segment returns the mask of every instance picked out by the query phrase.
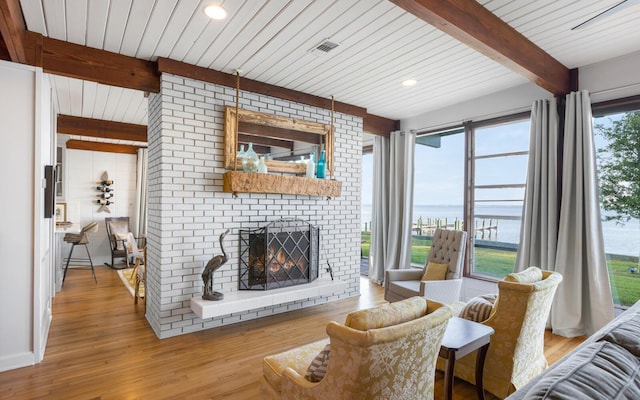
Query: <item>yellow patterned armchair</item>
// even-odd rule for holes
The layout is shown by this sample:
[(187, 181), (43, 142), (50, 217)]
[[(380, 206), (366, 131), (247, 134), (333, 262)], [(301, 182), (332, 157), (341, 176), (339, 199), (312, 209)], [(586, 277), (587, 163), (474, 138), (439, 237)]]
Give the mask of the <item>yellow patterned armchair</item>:
[(433, 399), (436, 359), (447, 324), (452, 315), (450, 308), (420, 297), (414, 297), (401, 301), (351, 313), (347, 316), (345, 325), (330, 321), (326, 329), (329, 339), (330, 347), (326, 373), (317, 383), (305, 379), (305, 372), (314, 359), (325, 347), (327, 340), (310, 344), (276, 355), (265, 357), (263, 364), (263, 375), (259, 395), (263, 399), (408, 399)]
[[(503, 399), (546, 369), (548, 365), (544, 353), (544, 335), (546, 323), (557, 286), (562, 280), (561, 274), (555, 272), (543, 271), (535, 267), (531, 267), (522, 272), (510, 274), (502, 281), (498, 282), (498, 297), (491, 311), (489, 318), (482, 323), (491, 327), (496, 331), (491, 338), (484, 369), (484, 389)], [(456, 361), (454, 375), (475, 384), (475, 373), (476, 351)], [(438, 369), (444, 370), (444, 360), (438, 360)]]

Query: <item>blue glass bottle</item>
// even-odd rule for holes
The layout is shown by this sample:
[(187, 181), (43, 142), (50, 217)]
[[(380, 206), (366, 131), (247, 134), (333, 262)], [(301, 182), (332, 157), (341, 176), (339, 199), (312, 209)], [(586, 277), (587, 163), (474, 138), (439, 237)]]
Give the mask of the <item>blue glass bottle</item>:
[(325, 154), (325, 150), (322, 150), (320, 158), (318, 161), (316, 170), (316, 174), (317, 178), (322, 179), (324, 179), (326, 175), (326, 167)]

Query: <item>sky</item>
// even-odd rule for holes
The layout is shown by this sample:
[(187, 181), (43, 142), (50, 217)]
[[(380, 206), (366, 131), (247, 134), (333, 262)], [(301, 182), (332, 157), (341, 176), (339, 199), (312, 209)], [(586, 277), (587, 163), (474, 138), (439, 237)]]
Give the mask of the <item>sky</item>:
[[(414, 185), (414, 205), (463, 205), (464, 171), (464, 133), (442, 137), (440, 149), (417, 144), (416, 147)], [(476, 155), (483, 155), (528, 150), (529, 132), (529, 120), (515, 123), (476, 130)], [(526, 172), (526, 155), (476, 160), (476, 184), (524, 184)], [(373, 154), (366, 154), (363, 158), (362, 205), (372, 204)], [(499, 190), (485, 190), (476, 191), (476, 198), (495, 199), (522, 198), (524, 191), (519, 189)]]
[[(414, 186), (414, 205), (463, 205), (464, 171), (464, 133), (442, 137), (440, 149), (417, 144), (416, 148)], [(527, 151), (529, 147), (530, 121), (526, 120), (508, 124), (476, 129), (476, 156), (521, 151)], [(476, 160), (476, 185), (499, 184), (524, 184), (526, 180), (527, 156), (515, 156)], [(363, 155), (362, 190), (362, 205), (372, 205), (373, 154)], [(477, 199), (510, 199), (523, 198), (525, 189), (478, 189), (475, 195)], [(595, 119), (593, 125), (600, 124), (611, 127), (612, 121), (620, 119), (624, 114), (615, 114)], [(596, 132), (594, 139), (597, 148), (604, 146), (604, 140)]]

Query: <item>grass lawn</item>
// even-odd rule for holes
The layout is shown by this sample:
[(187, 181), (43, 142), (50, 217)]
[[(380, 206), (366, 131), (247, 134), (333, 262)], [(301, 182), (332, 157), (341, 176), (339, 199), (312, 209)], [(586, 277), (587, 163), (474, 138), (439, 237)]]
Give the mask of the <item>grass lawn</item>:
[[(614, 303), (625, 306), (633, 305), (640, 297), (640, 271), (632, 274), (628, 269), (633, 266), (638, 267), (638, 257), (632, 257), (611, 255), (607, 254), (607, 261)], [(475, 272), (499, 279), (512, 272), (516, 255), (515, 251), (511, 251), (483, 248), (475, 248)], [(431, 240), (421, 237), (414, 236), (412, 242), (412, 255), (411, 260), (413, 264), (424, 265), (431, 245)], [(371, 232), (362, 232), (361, 241), (362, 256), (369, 257)]]

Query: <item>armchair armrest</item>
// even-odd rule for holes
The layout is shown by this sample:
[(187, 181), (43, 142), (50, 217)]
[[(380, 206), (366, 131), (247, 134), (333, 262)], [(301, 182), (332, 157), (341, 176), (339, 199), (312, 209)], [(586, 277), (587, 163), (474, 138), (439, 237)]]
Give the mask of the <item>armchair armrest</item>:
[(420, 295), (429, 299), (437, 301), (446, 304), (454, 303), (459, 301), (460, 294), (462, 283), (462, 279), (451, 279), (447, 280), (421, 281), (420, 286)]
[(314, 383), (307, 380), (300, 374), (289, 366), (283, 370), (280, 391), (281, 395), (281, 399), (288, 399), (295, 400), (300, 398), (299, 396), (303, 394), (308, 396), (312, 396), (314, 388), (322, 383), (322, 381)]
[(408, 269), (390, 270), (385, 271), (385, 281), (396, 281), (419, 280), (423, 277), (423, 270), (416, 268), (412, 268)]

